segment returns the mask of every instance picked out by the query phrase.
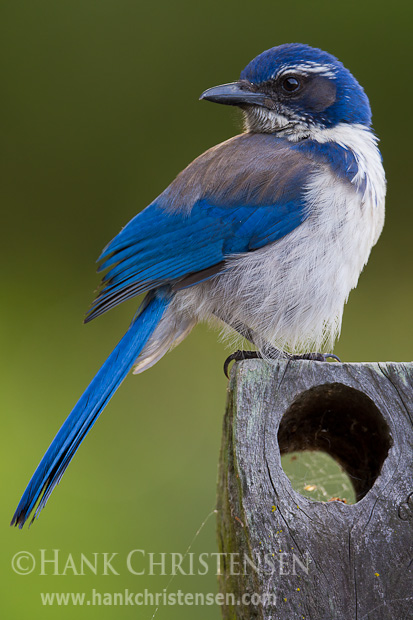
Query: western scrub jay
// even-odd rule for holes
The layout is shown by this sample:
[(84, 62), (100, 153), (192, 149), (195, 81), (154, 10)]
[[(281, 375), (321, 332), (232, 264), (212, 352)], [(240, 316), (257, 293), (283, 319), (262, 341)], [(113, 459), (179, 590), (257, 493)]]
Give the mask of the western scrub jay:
[[(371, 127), (371, 112), (366, 94), (351, 73), (331, 54), (302, 44), (286, 44), (267, 50), (251, 61), (242, 72), (238, 81), (206, 90), (200, 99), (241, 107), (245, 118), (245, 132), (208, 150), (180, 173), (164, 192), (126, 225), (101, 253), (102, 287), (85, 320), (89, 321), (127, 299), (148, 292), (126, 333), (95, 376), (57, 434), (32, 477), (11, 522), (21, 528), (34, 510), (37, 517), (89, 430), (132, 367), (137, 374), (147, 369), (186, 337), (198, 321), (217, 320), (252, 341), (262, 355), (291, 354), (332, 346), (340, 330), (344, 305), (381, 232), (384, 220), (385, 178), (377, 142)], [(325, 359), (321, 353), (313, 358)]]

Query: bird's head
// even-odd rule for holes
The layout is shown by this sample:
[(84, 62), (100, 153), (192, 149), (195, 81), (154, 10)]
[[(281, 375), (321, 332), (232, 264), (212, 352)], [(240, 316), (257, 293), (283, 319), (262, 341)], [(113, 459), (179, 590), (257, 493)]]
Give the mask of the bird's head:
[(275, 133), (295, 139), (311, 136), (313, 132), (322, 129), (332, 128), (341, 123), (348, 124), (359, 124), (369, 127), (371, 122), (371, 113), (368, 99), (363, 89), (349, 71), (333, 56), (319, 49), (302, 44), (285, 44), (270, 49), (262, 53), (250, 62), (241, 73), (240, 79), (236, 82), (211, 88), (205, 91), (199, 98), (223, 104), (239, 106), (244, 112), (247, 131), (259, 133)]

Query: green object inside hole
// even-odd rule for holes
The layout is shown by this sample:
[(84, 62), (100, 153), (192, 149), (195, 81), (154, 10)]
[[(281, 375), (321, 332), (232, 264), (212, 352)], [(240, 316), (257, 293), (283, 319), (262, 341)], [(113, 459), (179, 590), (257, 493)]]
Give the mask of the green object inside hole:
[(300, 452), (293, 452), (286, 454), (281, 457), (282, 466), (294, 489), (302, 495), (313, 500), (326, 502), (334, 498), (335, 499), (345, 500), (345, 503), (352, 504), (356, 503), (356, 496), (350, 478), (340, 465), (330, 456), (326, 453), (319, 451), (302, 451)]

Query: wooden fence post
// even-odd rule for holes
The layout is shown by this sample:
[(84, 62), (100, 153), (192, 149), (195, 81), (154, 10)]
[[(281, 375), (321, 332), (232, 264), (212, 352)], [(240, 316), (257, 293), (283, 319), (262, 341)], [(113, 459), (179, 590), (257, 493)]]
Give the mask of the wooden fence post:
[[(413, 363), (322, 363), (303, 361), (267, 363), (259, 359), (236, 363), (231, 373), (228, 404), (224, 422), (218, 486), (218, 538), (223, 560), (219, 586), (222, 593), (233, 594), (223, 607), (224, 619), (319, 620), (405, 620), (413, 617), (412, 541), (413, 537)], [(351, 505), (336, 501), (326, 503), (310, 500), (294, 490), (281, 465), (280, 455), (297, 450), (323, 450), (343, 466), (353, 483), (358, 502)]]

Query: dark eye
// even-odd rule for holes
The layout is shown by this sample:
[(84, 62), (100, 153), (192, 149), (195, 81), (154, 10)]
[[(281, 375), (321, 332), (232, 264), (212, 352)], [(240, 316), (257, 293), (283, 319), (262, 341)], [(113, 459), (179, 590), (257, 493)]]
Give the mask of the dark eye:
[(294, 92), (300, 89), (301, 85), (299, 79), (293, 76), (287, 76), (282, 82), (282, 86), (283, 90), (289, 93), (290, 93)]

